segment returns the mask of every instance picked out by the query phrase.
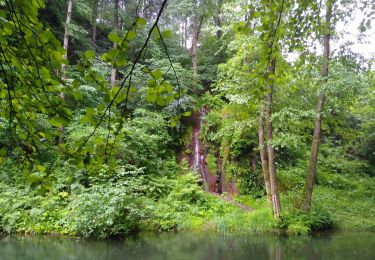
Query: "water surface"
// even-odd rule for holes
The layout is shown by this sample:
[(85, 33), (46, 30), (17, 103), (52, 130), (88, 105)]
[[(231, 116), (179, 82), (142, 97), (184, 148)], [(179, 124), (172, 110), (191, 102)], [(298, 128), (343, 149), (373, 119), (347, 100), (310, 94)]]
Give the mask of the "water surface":
[(0, 238), (0, 259), (36, 259), (40, 260), (47, 259), (125, 259), (169, 259), (173, 260), (194, 259), (210, 260), (219, 259), (327, 259), (375, 259), (375, 233), (346, 233), (322, 234), (311, 237), (288, 237), (264, 235), (220, 235), (212, 233), (196, 232), (182, 232), (178, 233), (167, 233), (158, 235), (152, 234), (142, 234), (137, 237), (123, 240), (110, 240), (100, 241), (70, 238), (21, 236), (8, 236)]

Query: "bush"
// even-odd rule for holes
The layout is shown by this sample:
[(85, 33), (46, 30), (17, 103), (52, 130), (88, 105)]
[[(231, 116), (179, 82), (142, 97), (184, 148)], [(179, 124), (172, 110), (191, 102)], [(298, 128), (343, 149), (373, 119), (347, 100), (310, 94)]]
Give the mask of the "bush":
[(319, 172), (317, 178), (317, 184), (318, 184), (338, 189), (347, 190), (352, 190), (358, 188), (355, 182), (351, 182), (351, 180), (350, 176), (336, 173)]
[(191, 173), (188, 173), (175, 178), (170, 185), (171, 189), (168, 195), (157, 202), (154, 213), (152, 224), (150, 224), (159, 230), (164, 230), (179, 229), (183, 227), (188, 218), (196, 216), (202, 216), (204, 211), (209, 204), (206, 199), (207, 196), (197, 184), (199, 178)]
[(106, 238), (106, 237), (122, 235), (135, 231), (139, 229), (141, 220), (145, 219), (149, 214), (149, 209), (150, 201), (136, 193), (133, 193), (124, 186), (108, 184), (109, 185), (96, 185), (84, 190), (83, 193), (73, 196), (72, 200), (68, 207), (69, 212), (64, 221), (72, 233), (86, 237)]
[(329, 213), (321, 209), (317, 210), (315, 209), (306, 214), (299, 211), (295, 211), (289, 212), (284, 213), (282, 217), (277, 224), (277, 228), (278, 227), (282, 229), (286, 229), (289, 234), (306, 235), (314, 231), (328, 230), (334, 228), (335, 224), (332, 218)]
[(51, 233), (55, 232), (60, 233), (68, 233), (61, 222), (61, 220), (66, 212), (65, 207), (67, 204), (67, 193), (50, 194), (47, 196), (42, 196), (35, 192), (24, 187), (17, 187), (5, 185), (0, 182), (0, 229), (7, 233)]

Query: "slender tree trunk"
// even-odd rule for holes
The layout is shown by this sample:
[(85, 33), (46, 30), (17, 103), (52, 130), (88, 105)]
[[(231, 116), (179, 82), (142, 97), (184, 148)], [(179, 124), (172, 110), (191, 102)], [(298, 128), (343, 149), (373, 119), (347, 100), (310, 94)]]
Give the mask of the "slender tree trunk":
[(203, 16), (199, 16), (197, 14), (193, 16), (192, 23), (192, 31), (193, 29), (192, 36), (192, 40), (191, 53), (192, 59), (193, 79), (193, 88), (196, 92), (197, 88), (198, 80), (198, 58), (197, 54), (198, 48), (198, 43), (202, 24), (203, 18)]
[[(119, 25), (119, 0), (114, 0), (114, 15), (113, 26), (115, 31), (118, 31)], [(110, 87), (112, 88), (115, 86), (117, 73), (117, 69), (112, 65), (111, 76)], [(117, 42), (114, 42), (113, 44), (113, 48), (117, 48)]]
[[(315, 182), (317, 162), (320, 141), (321, 131), (322, 111), (324, 106), (325, 98), (324, 92), (322, 90), (318, 97), (317, 105), (316, 110), (316, 116), (314, 126), (313, 140), (312, 142), (310, 158), (307, 178), (306, 180), (303, 199), (302, 208), (303, 212), (309, 212), (311, 204), (314, 182)], [(326, 11), (325, 30), (323, 42), (323, 63), (321, 71), (321, 74), (323, 78), (323, 84), (327, 82), (327, 79), (329, 71), (330, 40), (331, 28), (332, 8), (332, 4), (331, 0), (327, 0), (326, 5)]]
[[(270, 183), (272, 198), (272, 203), (275, 217), (278, 218), (280, 215), (281, 210), (280, 205), (278, 193), (278, 188), (276, 175), (275, 160), (275, 156), (273, 147), (271, 143), (273, 138), (271, 117), (272, 113), (272, 102), (273, 88), (273, 84), (270, 84), (269, 89), (269, 93), (267, 94), (266, 115), (267, 142), (268, 160), (269, 167)], [(274, 75), (275, 73), (276, 61), (277, 60), (273, 59), (269, 68), (269, 75)]]
[(217, 171), (217, 192), (220, 194), (222, 194), (223, 190), (223, 185), (224, 179), (223, 181), (222, 165), (222, 161), (220, 157), (220, 152), (217, 152), (216, 156), (217, 160), (216, 159)]
[(187, 46), (188, 32), (188, 21), (187, 17), (185, 17), (184, 24), (184, 46), (187, 50)]
[(180, 25), (181, 41), (181, 46), (182, 48), (185, 47), (185, 26), (183, 22), (183, 20)]
[(94, 0), (93, 5), (92, 22), (92, 44), (94, 49), (95, 49), (96, 43), (97, 33), (97, 29), (96, 22), (98, 11), (98, 6), (99, 0)]
[(144, 0), (141, 0), (138, 8), (139, 8), (138, 12), (138, 16), (142, 18), (144, 18), (144, 14), (145, 2)]
[[(68, 0), (67, 14), (66, 17), (65, 28), (63, 42), (63, 47), (65, 51), (63, 57), (66, 61), (67, 59), (68, 48), (69, 42), (69, 29), (71, 21), (73, 2), (73, 0)], [(64, 126), (60, 124), (59, 131), (59, 135), (55, 140), (57, 141), (54, 143), (58, 145), (62, 143), (63, 139)], [(66, 79), (66, 64), (62, 62), (61, 69), (61, 80), (65, 81)], [(64, 93), (62, 91), (60, 94), (61, 99), (65, 99)]]
[(221, 17), (221, 9), (223, 4), (223, 0), (218, 0), (217, 5), (217, 10), (218, 10), (217, 14), (213, 17), (214, 23), (215, 25), (218, 29), (216, 33), (217, 38), (218, 46), (219, 51), (217, 55), (217, 62), (218, 64), (222, 63), (223, 59), (221, 53), (222, 55), (221, 48), (221, 38), (223, 34), (223, 32), (221, 28), (222, 24)]
[[(119, 6), (118, 10), (119, 10), (123, 11), (121, 12), (125, 14), (127, 13), (126, 3), (127, 1), (125, 0), (121, 0), (123, 1), (119, 1)], [(125, 30), (125, 21), (124, 19), (120, 19), (119, 14), (117, 15), (119, 20), (118, 21), (118, 30), (122, 31)]]
[(255, 173), (257, 170), (257, 163), (256, 158), (254, 155), (251, 159), (251, 170)]
[(264, 181), (267, 197), (267, 199), (269, 203), (272, 201), (270, 183), (270, 178), (268, 168), (268, 163), (267, 156), (265, 148), (264, 139), (264, 126), (263, 117), (264, 111), (263, 107), (259, 118), (259, 128), (258, 132), (259, 140), (259, 148), (263, 175)]
[[(68, 48), (69, 40), (69, 29), (71, 21), (72, 12), (73, 0), (68, 0), (67, 14), (66, 16), (65, 29), (63, 41), (63, 47), (65, 51), (63, 58), (66, 59), (67, 59)], [(61, 66), (61, 79), (64, 80), (66, 79), (66, 65), (64, 62)]]

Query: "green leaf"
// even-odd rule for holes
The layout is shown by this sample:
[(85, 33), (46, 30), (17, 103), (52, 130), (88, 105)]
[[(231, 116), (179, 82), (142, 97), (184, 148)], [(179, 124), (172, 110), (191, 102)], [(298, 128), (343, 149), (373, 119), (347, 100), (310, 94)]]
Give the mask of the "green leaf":
[(167, 30), (162, 32), (162, 37), (165, 38), (170, 38), (172, 34), (171, 30)]
[(101, 112), (104, 111), (105, 107), (105, 105), (103, 104), (99, 104), (97, 108), (97, 110)]
[(119, 67), (124, 66), (128, 64), (128, 61), (127, 61), (125, 53), (120, 53), (117, 57), (117, 58), (115, 62), (116, 67)]
[(171, 116), (170, 122), (170, 126), (172, 127), (176, 127), (180, 119), (180, 116), (173, 116), (172, 118)]
[(88, 60), (93, 61), (95, 57), (95, 56), (94, 52), (93, 52), (89, 50), (88, 49), (85, 53), (84, 52), (85, 56)]
[(7, 151), (5, 149), (1, 149), (0, 152), (0, 157), (2, 157), (6, 155)]
[(166, 82), (162, 82), (164, 83), (162, 84), (164, 88), (166, 91), (166, 92), (171, 93), (173, 90), (173, 86), (170, 84)]
[(0, 98), (4, 98), (8, 96), (8, 94), (7, 90), (2, 88), (0, 91)]
[(86, 109), (86, 116), (93, 116), (91, 115), (95, 114), (95, 109), (89, 107), (87, 108)]
[(187, 117), (191, 115), (191, 113), (192, 112), (188, 111), (181, 114), (186, 117)]
[(163, 75), (163, 73), (159, 70), (155, 70), (151, 72), (152, 77), (156, 80), (160, 79)]
[(172, 127), (176, 127), (177, 123), (176, 121), (172, 120), (171, 119), (170, 126)]
[(41, 172), (44, 172), (46, 168), (45, 167), (45, 166), (40, 165), (36, 165), (37, 170)]
[(116, 31), (111, 31), (108, 35), (108, 39), (112, 42), (117, 42), (121, 40)]
[(3, 26), (3, 31), (5, 35), (12, 35), (13, 31), (13, 29), (8, 23)]
[(156, 104), (160, 106), (164, 106), (165, 104), (165, 100), (161, 97), (157, 97)]
[(107, 60), (108, 58), (110, 62), (111, 61), (120, 53), (120, 50), (116, 49), (112, 49), (108, 51), (107, 56)]
[(74, 90), (73, 95), (75, 99), (75, 100), (80, 101), (78, 100), (83, 100), (83, 96), (79, 91), (75, 91)]
[(40, 75), (46, 80), (47, 80), (47, 81), (51, 79), (50, 73), (48, 69), (45, 67), (41, 67), (39, 71), (40, 71)]
[(146, 19), (139, 17), (138, 16), (136, 23), (138, 26), (143, 26), (147, 24), (147, 23)]
[(147, 101), (151, 103), (155, 103), (155, 102), (157, 99), (157, 91), (154, 89), (147, 89), (147, 93), (146, 95)]
[(126, 40), (130, 41), (134, 39), (135, 39), (137, 34), (133, 31), (128, 31), (128, 33), (126, 35)]

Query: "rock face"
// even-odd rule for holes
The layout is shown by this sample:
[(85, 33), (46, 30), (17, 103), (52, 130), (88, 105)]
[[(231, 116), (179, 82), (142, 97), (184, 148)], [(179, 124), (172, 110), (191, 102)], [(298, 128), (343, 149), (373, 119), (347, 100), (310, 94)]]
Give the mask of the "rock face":
[(205, 108), (201, 108), (198, 112), (194, 113), (192, 117), (193, 117), (194, 125), (192, 138), (190, 146), (192, 152), (189, 157), (189, 165), (192, 170), (197, 172), (200, 176), (204, 185), (204, 188), (209, 192), (222, 194), (220, 193), (226, 192), (230, 198), (237, 193), (237, 190), (234, 179), (227, 180), (224, 174), (221, 169), (221, 162), (219, 159), (217, 162), (217, 168), (219, 169), (217, 173), (212, 173), (209, 168), (207, 162), (207, 150), (205, 147), (203, 142), (201, 142), (199, 138), (201, 130), (202, 122), (202, 118), (207, 114), (207, 110)]

